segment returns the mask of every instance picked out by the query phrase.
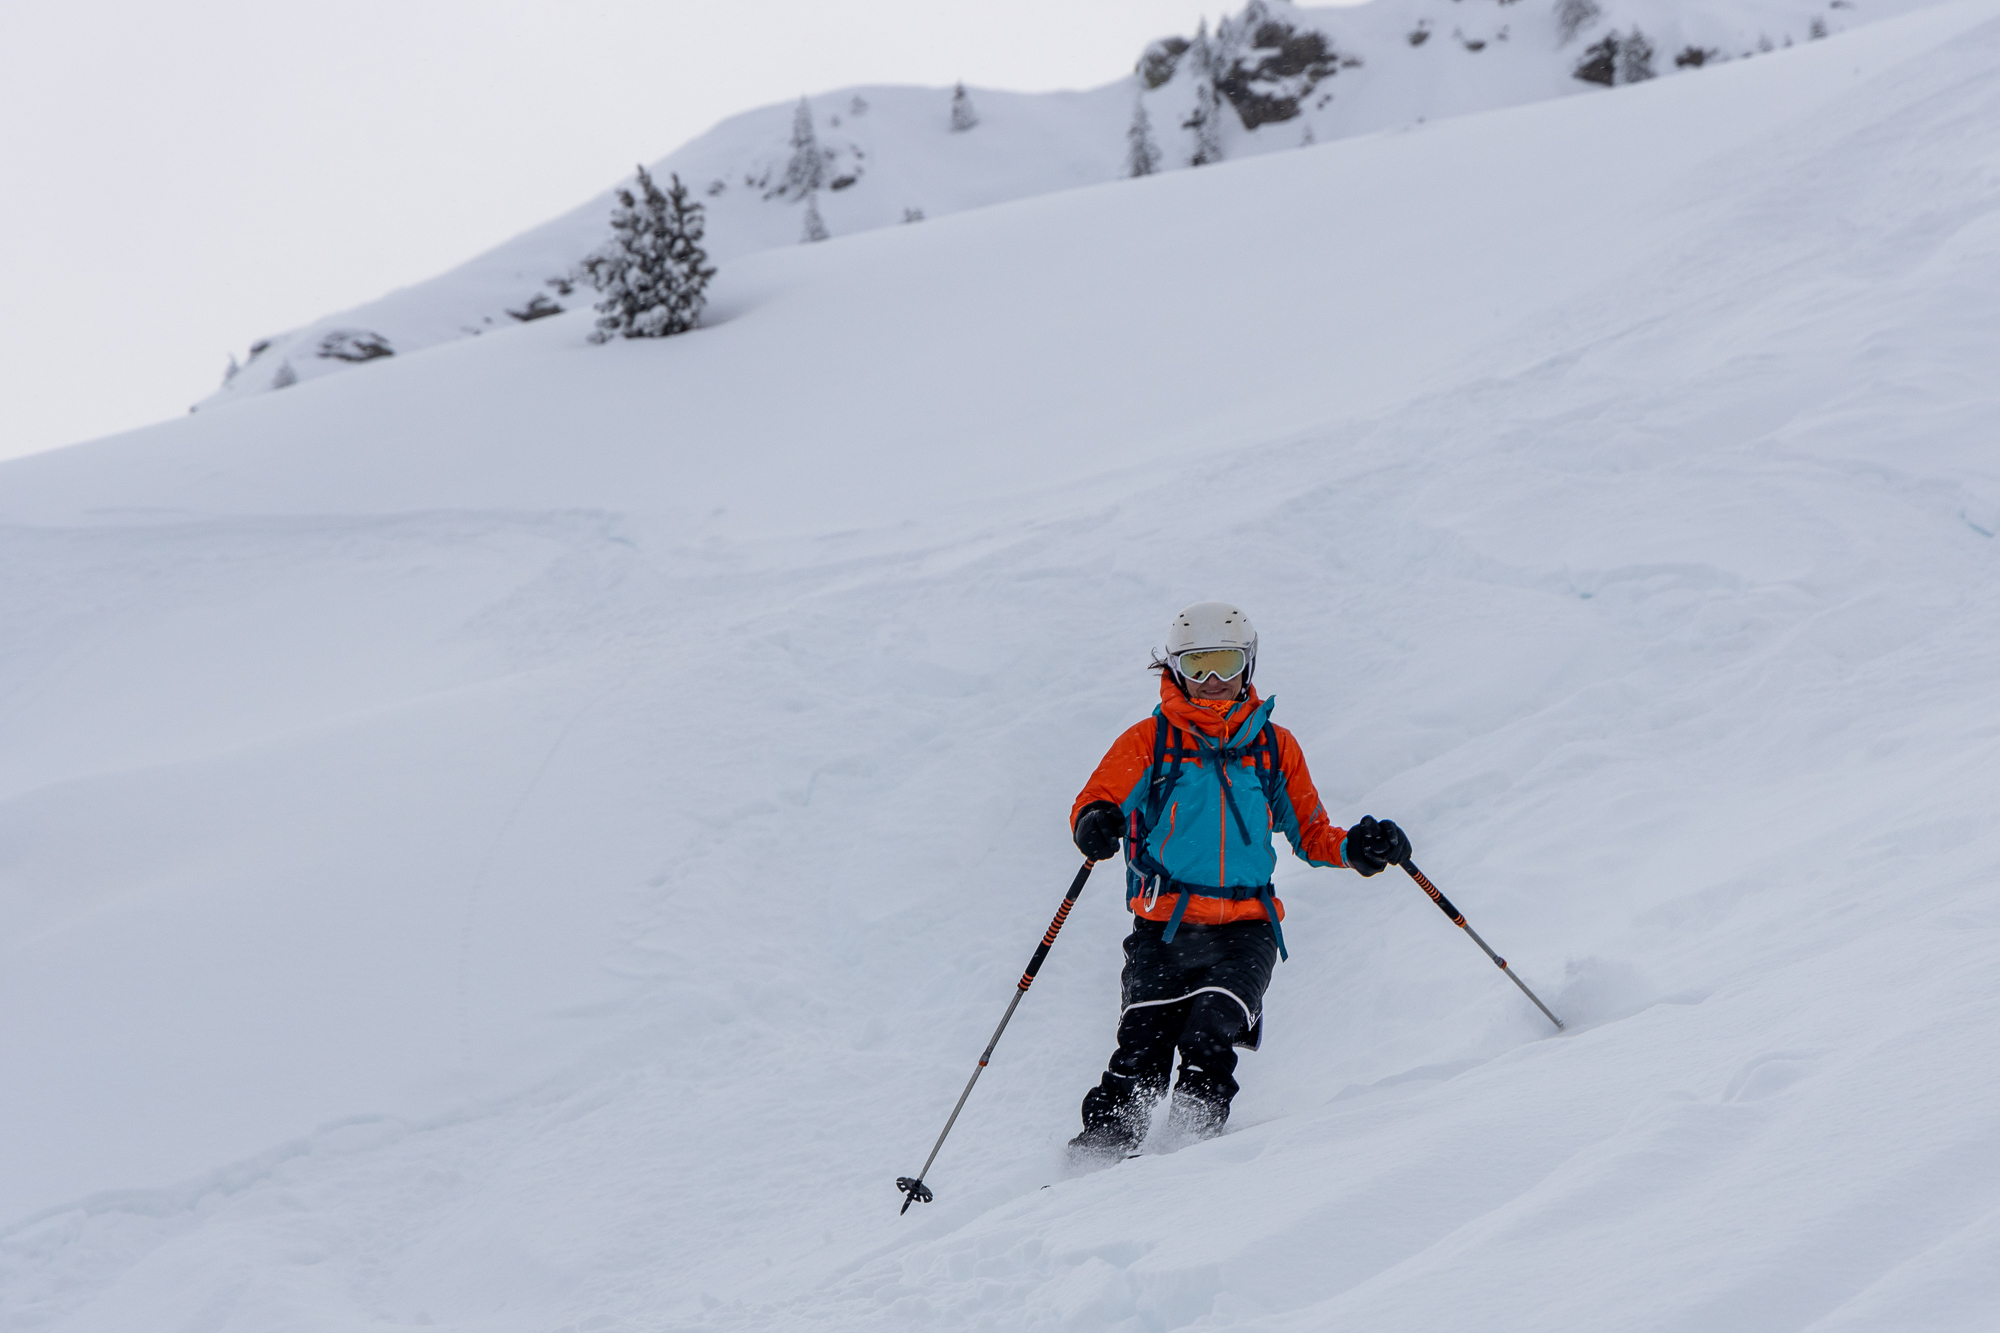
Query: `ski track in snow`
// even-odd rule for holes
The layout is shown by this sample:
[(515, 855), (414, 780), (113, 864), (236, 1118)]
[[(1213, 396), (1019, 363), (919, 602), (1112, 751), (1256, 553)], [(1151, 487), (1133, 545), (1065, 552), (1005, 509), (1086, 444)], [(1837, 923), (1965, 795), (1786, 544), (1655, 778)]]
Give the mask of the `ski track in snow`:
[[(0, 1001), (0, 1141), (25, 1146), (0, 1188), (0, 1324), (51, 1330), (1190, 1328), (1988, 1329), (2000, 1322), (1992, 1039), (2000, 1013), (1996, 713), (2000, 242), (2000, 4), (1978, 0), (1705, 75), (979, 213), (744, 266), (720, 327), (651, 347), (586, 348), (570, 315), (142, 433), (0, 467)], [(1265, 634), (1260, 670), (1336, 818), (1397, 817), (1440, 887), (1571, 1026), (1559, 1037), (1405, 878), (1283, 868), (1288, 943), (1230, 1135), (1072, 1178), (1059, 1148), (1111, 1042), (1122, 917), (1116, 871), (1098, 872), (907, 1217), (890, 1182), (919, 1165), (1076, 864), (1062, 817), (1103, 746), (1152, 705), (1143, 657), (1175, 607), (1212, 595), (1239, 601)], [(1232, 248), (1245, 219), (1325, 203), (1326, 231), (1269, 229)], [(1342, 236), (1459, 236), (1445, 249), (1345, 253)], [(1164, 297), (1149, 260), (1173, 253), (1206, 262)]]

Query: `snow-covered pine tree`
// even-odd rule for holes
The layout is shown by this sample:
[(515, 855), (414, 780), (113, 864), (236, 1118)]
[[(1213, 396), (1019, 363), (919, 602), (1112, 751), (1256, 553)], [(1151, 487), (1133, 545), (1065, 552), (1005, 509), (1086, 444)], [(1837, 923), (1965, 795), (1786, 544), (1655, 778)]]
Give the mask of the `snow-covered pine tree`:
[(271, 382), (271, 388), (279, 390), (297, 384), (298, 376), (288, 360), (284, 360), (280, 365)]
[(829, 233), (817, 208), (817, 194), (807, 195), (806, 208), (803, 220), (801, 243), (809, 243), (823, 241), (829, 238)]
[(1142, 97), (1135, 97), (1133, 117), (1128, 129), (1127, 176), (1137, 177), (1157, 173), (1161, 164), (1161, 154), (1153, 138), (1149, 117)]
[[(1655, 49), (1642, 32), (1635, 26), (1627, 36), (1614, 31), (1599, 41), (1586, 48), (1571, 75), (1581, 81), (1597, 83), (1607, 87), (1636, 83), (1656, 77), (1653, 65)], [(1700, 58), (1689, 60), (1685, 51), (1676, 64), (1700, 64)]]
[(803, 197), (824, 186), (824, 159), (816, 139), (811, 109), (806, 99), (802, 96), (795, 111), (791, 140), (792, 154), (786, 169), (785, 190), (795, 197)]
[(1222, 161), (1224, 156), (1220, 139), (1221, 99), (1213, 83), (1205, 80), (1197, 86), (1196, 109), (1186, 126), (1194, 132), (1194, 149), (1190, 161), (1191, 166), (1209, 165)]
[(705, 228), (704, 211), (675, 174), (664, 194), (641, 165), (636, 176), (637, 191), (620, 187), (611, 220), (612, 239), (580, 266), (604, 299), (595, 306), (601, 314), (591, 341), (602, 343), (617, 335), (629, 338), (667, 336), (695, 328), (705, 304), (705, 286), (714, 273), (700, 244)]
[(1656, 77), (1653, 67), (1654, 47), (1636, 25), (1619, 46), (1618, 83), (1631, 84)]
[(1199, 22), (1197, 34), (1190, 46), (1186, 60), (1195, 73), (1195, 104), (1189, 118), (1182, 127), (1192, 132), (1193, 142), (1189, 165), (1196, 167), (1220, 162), (1223, 158), (1220, 136), (1221, 122), (1220, 111), (1221, 99), (1216, 87), (1218, 55), (1204, 18)]
[(1199, 20), (1196, 34), (1189, 44), (1182, 61), (1183, 67), (1189, 69), (1197, 79), (1213, 78), (1216, 59), (1216, 51), (1208, 30), (1206, 17)]
[(1558, 0), (1556, 11), (1559, 38), (1558, 47), (1565, 46), (1602, 14), (1595, 0)]
[(955, 87), (950, 110), (950, 122), (952, 131), (957, 132), (967, 131), (977, 126), (979, 119), (973, 107), (965, 86), (960, 82)]

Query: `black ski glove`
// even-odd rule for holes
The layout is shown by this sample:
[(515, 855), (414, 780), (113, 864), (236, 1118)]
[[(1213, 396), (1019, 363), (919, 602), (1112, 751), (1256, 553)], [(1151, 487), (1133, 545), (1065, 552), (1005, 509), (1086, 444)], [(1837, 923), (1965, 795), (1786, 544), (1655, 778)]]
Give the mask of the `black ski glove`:
[(1412, 851), (1408, 838), (1393, 821), (1378, 821), (1371, 817), (1365, 816), (1348, 831), (1343, 846), (1343, 857), (1349, 866), (1364, 876), (1374, 876), (1391, 864), (1401, 864), (1410, 858)]
[(1079, 814), (1074, 829), (1074, 842), (1085, 857), (1092, 861), (1106, 861), (1118, 852), (1126, 821), (1119, 806), (1109, 801), (1096, 801), (1086, 806)]

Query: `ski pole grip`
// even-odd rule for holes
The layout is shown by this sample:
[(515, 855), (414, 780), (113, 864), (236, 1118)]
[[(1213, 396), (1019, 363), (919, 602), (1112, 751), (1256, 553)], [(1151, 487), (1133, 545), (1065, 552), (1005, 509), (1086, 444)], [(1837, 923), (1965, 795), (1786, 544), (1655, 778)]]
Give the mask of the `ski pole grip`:
[(1466, 927), (1466, 921), (1454, 906), (1419, 869), (1412, 860), (1405, 860), (1402, 865), (1406, 872), (1427, 894), (1454, 923), (1462, 928)]
[(1075, 877), (1040, 944), (1034, 953), (1017, 987), (1017, 991), (1024, 992), (1030, 987), (1076, 901), (1096, 862), (1086, 860)]

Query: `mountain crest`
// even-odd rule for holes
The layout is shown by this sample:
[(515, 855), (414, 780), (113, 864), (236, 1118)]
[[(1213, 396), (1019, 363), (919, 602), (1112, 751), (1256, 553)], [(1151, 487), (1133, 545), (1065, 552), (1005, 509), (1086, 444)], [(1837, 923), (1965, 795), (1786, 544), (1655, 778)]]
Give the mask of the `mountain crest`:
[[(737, 115), (648, 168), (660, 180), (677, 175), (699, 193), (708, 220), (706, 251), (722, 268), (743, 255), (1073, 188), (1274, 152), (1428, 121), (1672, 76), (1817, 40), (1846, 26), (1922, 7), (1921, 0), (1745, 0), (1724, 10), (1686, 0), (1384, 0), (1349, 8), (1306, 8), (1280, 0), (1249, 0), (1242, 9), (1192, 34), (1165, 36), (1143, 47), (1131, 75), (1083, 93), (1017, 94), (963, 87), (846, 89)], [(616, 193), (610, 192), (433, 280), (255, 344), (204, 407), (569, 310), (580, 263), (609, 239)]]

